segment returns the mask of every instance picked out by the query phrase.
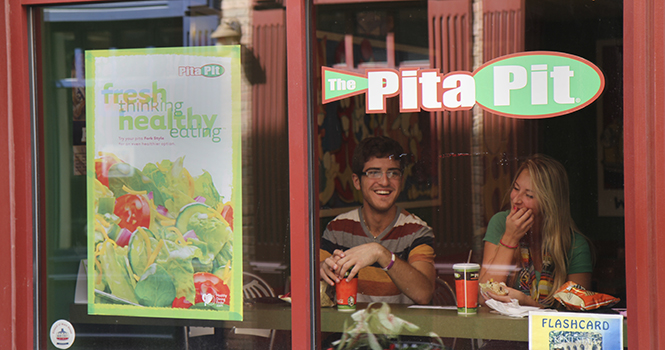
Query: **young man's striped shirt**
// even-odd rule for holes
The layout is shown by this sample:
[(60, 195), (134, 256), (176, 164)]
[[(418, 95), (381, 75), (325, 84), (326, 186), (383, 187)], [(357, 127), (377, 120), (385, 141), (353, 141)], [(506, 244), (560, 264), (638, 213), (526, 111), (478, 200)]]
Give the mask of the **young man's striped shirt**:
[[(376, 239), (369, 231), (363, 220), (361, 208), (356, 209), (338, 216), (327, 225), (322, 238), (320, 256), (321, 262), (333, 254), (334, 250), (339, 249), (344, 251), (356, 246), (373, 242), (379, 243), (395, 254), (396, 257), (410, 263), (417, 261), (425, 261), (433, 264), (435, 255), (433, 247), (434, 237), (432, 230), (425, 222), (416, 216), (398, 207), (397, 214), (393, 222)], [(413, 304), (412, 300), (400, 292), (386, 272), (376, 263), (361, 270), (359, 274), (358, 302), (380, 302)]]

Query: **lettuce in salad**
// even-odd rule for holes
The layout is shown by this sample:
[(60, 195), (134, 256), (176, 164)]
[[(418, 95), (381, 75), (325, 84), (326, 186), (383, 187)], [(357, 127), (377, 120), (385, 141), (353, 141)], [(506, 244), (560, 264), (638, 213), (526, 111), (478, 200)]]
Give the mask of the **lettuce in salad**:
[[(182, 307), (185, 303), (197, 308), (197, 293), (193, 277), (195, 273), (209, 273), (217, 275), (229, 284), (233, 246), (233, 231), (228, 220), (232, 220), (232, 214), (222, 217), (222, 199), (214, 185), (210, 174), (206, 171), (194, 179), (183, 165), (184, 156), (173, 162), (169, 160), (147, 164), (142, 171), (120, 160), (108, 168), (108, 188), (96, 179), (94, 196), (95, 228), (94, 233), (95, 259), (95, 288), (101, 292), (96, 302), (124, 302), (152, 307)], [(142, 209), (141, 203), (148, 203), (149, 212)], [(141, 223), (128, 229), (127, 222)], [(117, 200), (129, 194), (133, 200)], [(232, 207), (226, 203), (228, 213), (232, 213)], [(122, 204), (121, 211), (113, 207)], [(150, 215), (150, 220), (145, 220), (146, 215)]]

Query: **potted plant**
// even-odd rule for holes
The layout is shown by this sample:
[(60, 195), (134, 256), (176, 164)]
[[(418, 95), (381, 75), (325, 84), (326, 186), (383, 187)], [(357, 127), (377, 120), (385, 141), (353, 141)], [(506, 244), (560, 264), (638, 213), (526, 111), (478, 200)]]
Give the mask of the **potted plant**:
[(415, 332), (420, 329), (418, 326), (393, 315), (387, 303), (370, 303), (366, 309), (357, 311), (351, 315), (354, 322), (349, 327), (345, 321), (344, 327), (344, 331), (340, 339), (332, 343), (333, 346), (327, 350), (348, 350), (352, 349), (359, 350), (390, 350), (397, 349), (442, 350), (446, 349), (438, 335), (432, 332), (429, 333), (430, 341), (404, 341), (400, 339), (400, 335), (404, 329), (410, 332)]

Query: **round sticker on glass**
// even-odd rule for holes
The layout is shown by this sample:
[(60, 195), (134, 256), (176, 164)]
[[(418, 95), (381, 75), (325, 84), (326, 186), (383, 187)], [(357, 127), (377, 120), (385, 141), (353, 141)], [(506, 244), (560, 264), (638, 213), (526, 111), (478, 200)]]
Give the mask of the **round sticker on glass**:
[(75, 339), (75, 332), (74, 328), (72, 324), (66, 320), (61, 319), (53, 323), (53, 324), (50, 330), (50, 337), (53, 344), (56, 348), (61, 349), (66, 349), (70, 348), (73, 343)]

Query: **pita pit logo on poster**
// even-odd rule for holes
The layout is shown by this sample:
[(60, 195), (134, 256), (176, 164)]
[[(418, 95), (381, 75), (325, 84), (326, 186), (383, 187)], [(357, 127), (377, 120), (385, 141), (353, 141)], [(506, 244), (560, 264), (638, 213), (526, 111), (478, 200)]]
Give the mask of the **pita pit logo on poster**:
[(201, 76), (213, 78), (211, 77), (217, 77), (221, 76), (224, 72), (224, 67), (220, 65), (216, 64), (209, 64), (201, 67), (183, 66), (178, 66), (178, 76)]
[(486, 111), (508, 117), (526, 119), (538, 119), (558, 116), (582, 109), (596, 100), (604, 89), (605, 79), (599, 68), (592, 63), (580, 57), (558, 52), (536, 51), (508, 55), (489, 61), (474, 72), (455, 71), (444, 75), (435, 69), (402, 68), (398, 71), (393, 69), (369, 69), (362, 75), (322, 66), (322, 78), (323, 104), (366, 93), (366, 113), (386, 113), (386, 98), (399, 96), (400, 112), (437, 111), (454, 111), (469, 110), (476, 104)]

